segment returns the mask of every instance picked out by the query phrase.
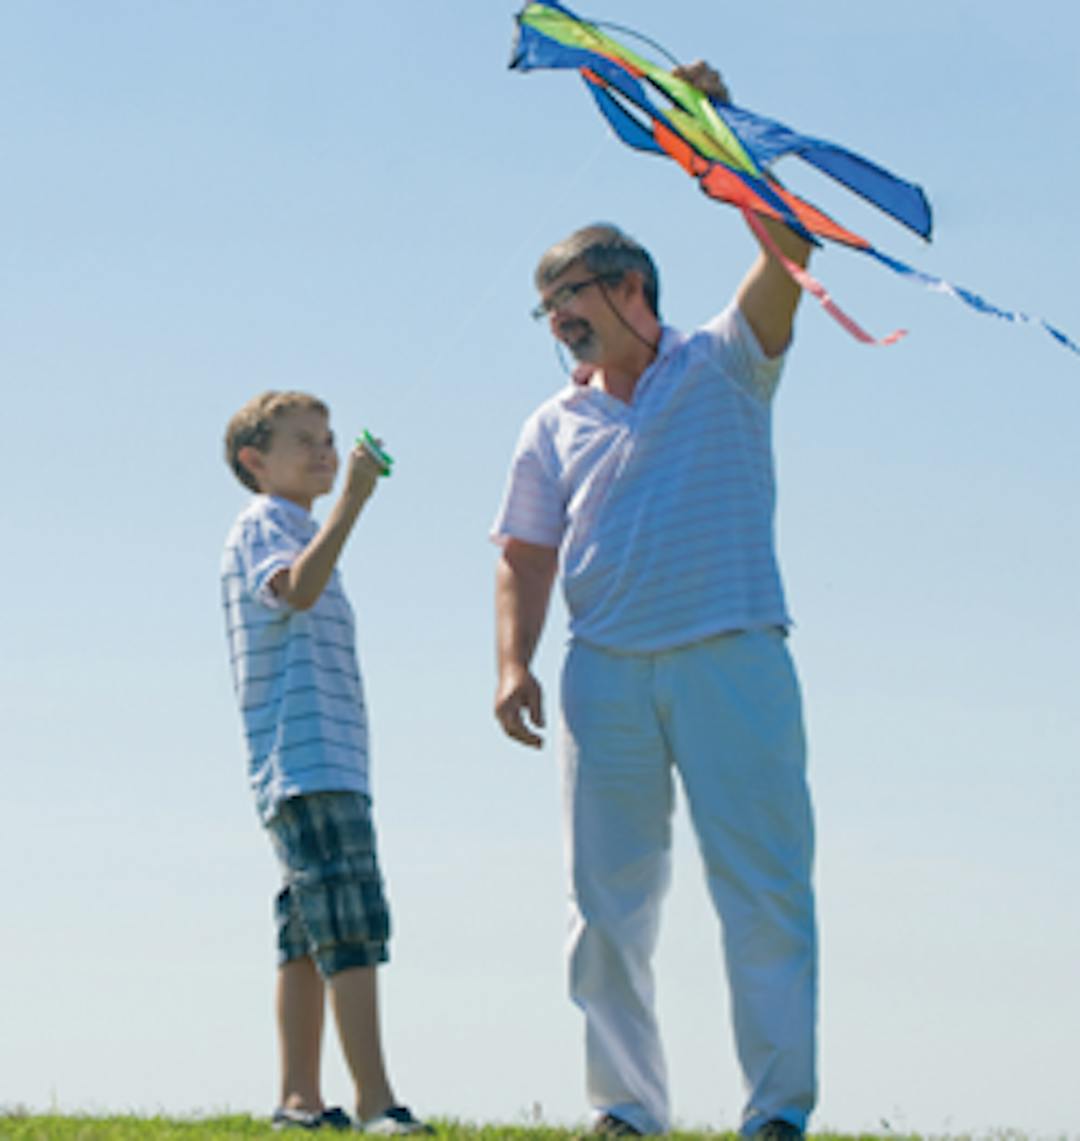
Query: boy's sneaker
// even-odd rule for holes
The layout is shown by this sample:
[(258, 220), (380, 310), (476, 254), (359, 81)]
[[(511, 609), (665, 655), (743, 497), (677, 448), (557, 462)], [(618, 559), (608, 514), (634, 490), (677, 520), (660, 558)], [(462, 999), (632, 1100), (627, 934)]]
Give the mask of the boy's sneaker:
[(271, 1120), (272, 1128), (276, 1131), (295, 1129), (302, 1130), (315, 1130), (324, 1128), (334, 1130), (349, 1130), (352, 1126), (352, 1122), (348, 1115), (339, 1107), (328, 1108), (318, 1112), (280, 1107), (273, 1112)]
[(409, 1108), (402, 1105), (392, 1106), (378, 1116), (367, 1121), (357, 1124), (356, 1128), (365, 1133), (389, 1136), (415, 1134), (431, 1134), (435, 1131), (427, 1124), (415, 1118)]

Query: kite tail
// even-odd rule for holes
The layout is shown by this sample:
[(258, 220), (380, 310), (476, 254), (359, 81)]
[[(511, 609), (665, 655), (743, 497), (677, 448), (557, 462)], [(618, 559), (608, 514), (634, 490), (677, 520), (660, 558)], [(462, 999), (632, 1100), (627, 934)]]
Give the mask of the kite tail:
[(1080, 347), (1064, 333), (1040, 318), (1034, 318), (1022, 312), (1005, 310), (991, 303), (971, 291), (909, 266), (869, 246), (860, 250), (903, 277), (911, 278), (933, 291), (953, 296), (978, 312), (994, 316), (1015, 323), (1025, 323), (1040, 326), (1062, 345), (1080, 355)]
[[(1063, 346), (1080, 355), (1080, 346), (1061, 331), (1040, 318), (1034, 318), (1022, 312), (1004, 310), (971, 291), (909, 266), (869, 246), (852, 246), (900, 275), (913, 280), (933, 291), (953, 296), (978, 312), (1016, 323), (1025, 323), (1039, 326)], [(742, 212), (747, 223), (763, 245), (777, 260), (800, 287), (819, 301), (827, 313), (861, 343), (872, 345), (892, 345), (906, 335), (906, 330), (898, 330), (880, 339), (872, 337), (835, 303), (823, 285), (803, 268), (782, 253), (760, 220), (752, 210), (744, 208)]]
[(743, 208), (742, 213), (748, 225), (762, 244), (802, 289), (817, 299), (828, 314), (859, 342), (869, 345), (887, 346), (894, 344), (907, 334), (907, 330), (897, 330), (880, 339), (876, 339), (864, 329), (835, 303), (824, 286), (805, 269), (783, 254), (753, 210)]

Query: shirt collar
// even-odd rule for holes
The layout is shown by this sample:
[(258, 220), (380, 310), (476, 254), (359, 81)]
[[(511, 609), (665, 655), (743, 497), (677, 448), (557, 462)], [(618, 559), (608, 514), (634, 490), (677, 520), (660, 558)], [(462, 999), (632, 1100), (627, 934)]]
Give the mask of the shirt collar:
[[(670, 326), (662, 326), (660, 339), (657, 348), (656, 356), (638, 379), (638, 388), (653, 373), (656, 368), (683, 340), (682, 334), (676, 329)], [(592, 376), (598, 367), (589, 362), (581, 362), (572, 370), (571, 377), (573, 389), (587, 389)]]
[(289, 499), (275, 495), (263, 495), (262, 497), (275, 506), (280, 508), (297, 520), (309, 523), (313, 521), (313, 516), (309, 511)]

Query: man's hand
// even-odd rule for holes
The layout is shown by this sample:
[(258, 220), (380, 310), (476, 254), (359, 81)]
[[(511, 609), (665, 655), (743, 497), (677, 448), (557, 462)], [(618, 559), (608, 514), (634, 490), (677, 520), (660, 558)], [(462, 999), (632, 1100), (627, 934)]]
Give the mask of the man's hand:
[(545, 727), (541, 687), (529, 668), (545, 620), (551, 588), (557, 570), (558, 550), (510, 538), (506, 543), (496, 568), (496, 628), (498, 679), (494, 713), (505, 733), (518, 742), (536, 748), (544, 742), (535, 729)]
[(672, 74), (696, 87), (706, 95), (723, 103), (731, 102), (729, 92), (719, 73), (705, 61), (697, 60), (690, 64), (673, 69)]
[(526, 745), (539, 748), (544, 739), (529, 727), (523, 714), (527, 712), (529, 723), (540, 730), (545, 727), (541, 686), (530, 671), (507, 670), (501, 678), (496, 695), (495, 715), (505, 733), (512, 738)]

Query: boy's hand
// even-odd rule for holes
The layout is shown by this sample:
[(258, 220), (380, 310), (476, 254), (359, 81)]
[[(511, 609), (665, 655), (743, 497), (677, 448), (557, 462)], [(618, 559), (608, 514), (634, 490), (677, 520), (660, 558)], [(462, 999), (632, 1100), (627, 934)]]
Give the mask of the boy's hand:
[(363, 504), (370, 497), (381, 474), (381, 470), (375, 459), (362, 445), (358, 444), (351, 451), (348, 456), (342, 497), (354, 503)]

